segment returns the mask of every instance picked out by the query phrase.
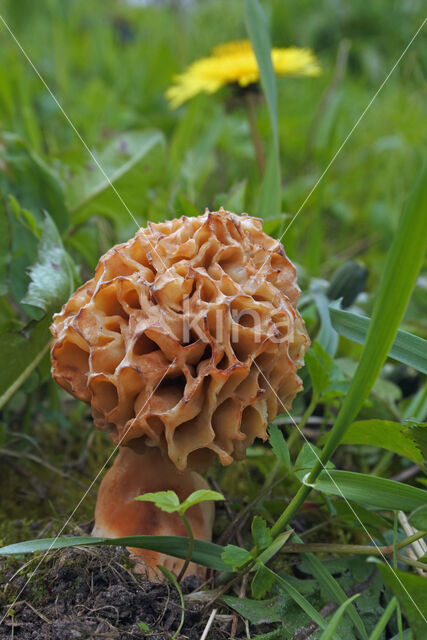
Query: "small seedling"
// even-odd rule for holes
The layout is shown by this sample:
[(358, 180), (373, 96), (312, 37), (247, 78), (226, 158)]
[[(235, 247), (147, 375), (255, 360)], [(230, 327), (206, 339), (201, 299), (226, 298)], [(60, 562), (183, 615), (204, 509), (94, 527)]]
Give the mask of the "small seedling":
[(181, 503), (177, 494), (172, 490), (166, 490), (152, 493), (150, 492), (136, 497), (135, 500), (149, 502), (153, 502), (156, 507), (167, 513), (178, 513), (182, 520), (188, 533), (189, 541), (188, 553), (183, 566), (178, 576), (177, 581), (179, 582), (185, 574), (192, 557), (194, 546), (194, 536), (189, 522), (184, 512), (191, 507), (202, 502), (213, 500), (217, 501), (224, 500), (224, 496), (216, 491), (208, 490), (198, 490), (192, 493)]

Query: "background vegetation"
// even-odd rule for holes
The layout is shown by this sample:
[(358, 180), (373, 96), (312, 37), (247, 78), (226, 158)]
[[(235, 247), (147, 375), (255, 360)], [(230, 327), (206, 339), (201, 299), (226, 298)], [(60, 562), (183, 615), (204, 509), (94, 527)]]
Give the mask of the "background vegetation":
[[(305, 390), (295, 401), (292, 414), (308, 441), (321, 448), (349, 392), (363, 404), (333, 457), (334, 473), (353, 472), (359, 476), (336, 476), (348, 502), (320, 474), (313, 493), (292, 516), (293, 537), (272, 560), (273, 578), (234, 594), (232, 588), (218, 606), (237, 611), (250, 625), (251, 637), (280, 629), (275, 637), (292, 638), (314, 619), (309, 605), (325, 615), (330, 635), (337, 623), (341, 638), (425, 637), (427, 608), (425, 559), (404, 541), (414, 533), (427, 530), (425, 476), (427, 396), (425, 382), (425, 342), (400, 334), (400, 347), (386, 363), (367, 400), (352, 382), (367, 330), (356, 318), (328, 308), (339, 297), (347, 311), (369, 316), (380, 298), (372, 344), (394, 339), (386, 330), (399, 320), (417, 273), (424, 232), (419, 213), (427, 204), (419, 182), (407, 225), (399, 228), (401, 247), (396, 242), (398, 224), (421, 167), (425, 146), (421, 143), (425, 111), (425, 31), (420, 33), (307, 202), (306, 198), (422, 22), (422, 2), (340, 1), (263, 2), (273, 45), (313, 47), (324, 69), (318, 78), (278, 79), (278, 135), (282, 174), (279, 210), (265, 209), (244, 102), (232, 89), (197, 98), (173, 112), (163, 95), (175, 75), (218, 43), (247, 37), (244, 7), (241, 1), (160, 2), (142, 7), (105, 1), (2, 0), (0, 12), (10, 29), (0, 23), (0, 354), (2, 365), (0, 372), (0, 543), (6, 545), (29, 537), (55, 535), (112, 449), (106, 435), (93, 431), (88, 408), (66, 396), (49, 377), (49, 321), (76, 286), (90, 277), (102, 252), (134, 235), (138, 224), (220, 208), (265, 216), (264, 230), (278, 238), (297, 211), (301, 210), (282, 241), (289, 257), (298, 265), (302, 313), (314, 344), (303, 372)], [(214, 539), (251, 549), (254, 514), (273, 528), (315, 464), (314, 453), (285, 415), (277, 418), (270, 445), (251, 447), (246, 460), (227, 468), (214, 467), (210, 478), (227, 499), (226, 508), (218, 503)], [(423, 338), (426, 333), (426, 277), (418, 277), (401, 328)], [(75, 514), (66, 531), (92, 518), (96, 490), (92, 491)], [(266, 145), (270, 137), (270, 114), (260, 95), (256, 123)], [(384, 548), (400, 573), (394, 574), (380, 558), (379, 569), (365, 558), (378, 555), (371, 541)], [(300, 543), (330, 545), (297, 553), (293, 547)], [(333, 623), (331, 603), (348, 602)], [(256, 599), (267, 597), (271, 614), (266, 615)], [(238, 528), (229, 529), (229, 515), (240, 517)], [(245, 625), (239, 621), (237, 637), (245, 637)], [(394, 239), (394, 260), (385, 258)], [(354, 606), (346, 598), (361, 590)], [(364, 349), (366, 371), (374, 370)], [(398, 485), (381, 484), (378, 479), (398, 481)]]

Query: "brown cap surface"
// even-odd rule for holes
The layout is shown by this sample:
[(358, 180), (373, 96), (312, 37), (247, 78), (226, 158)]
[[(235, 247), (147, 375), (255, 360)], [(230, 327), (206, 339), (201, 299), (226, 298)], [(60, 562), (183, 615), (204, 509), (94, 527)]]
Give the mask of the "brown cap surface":
[(55, 380), (76, 397), (90, 404), (96, 427), (108, 431), (115, 443), (125, 444), (139, 438), (138, 447), (160, 447), (178, 469), (205, 469), (217, 456), (223, 465), (243, 456), (256, 437), (267, 439), (266, 425), (284, 407), (288, 408), (302, 384), (296, 372), (301, 365), (309, 340), (302, 320), (295, 307), (299, 296), (294, 265), (286, 258), (282, 245), (263, 233), (261, 220), (244, 215), (240, 216), (221, 210), (193, 218), (182, 218), (156, 224), (150, 223), (126, 243), (113, 247), (100, 259), (94, 278), (77, 290), (53, 321), (52, 369)]

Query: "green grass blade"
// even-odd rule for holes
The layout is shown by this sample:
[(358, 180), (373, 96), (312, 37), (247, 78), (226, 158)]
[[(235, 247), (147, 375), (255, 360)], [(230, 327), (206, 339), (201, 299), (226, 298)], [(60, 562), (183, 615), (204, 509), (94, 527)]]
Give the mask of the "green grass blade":
[[(333, 599), (340, 604), (344, 604), (347, 600), (347, 596), (345, 592), (334, 577), (330, 573), (322, 562), (312, 553), (303, 553), (302, 556), (309, 570), (323, 588), (329, 595)], [(367, 633), (363, 622), (356, 609), (353, 604), (349, 603), (348, 609), (346, 606), (346, 612), (351, 619), (354, 625), (363, 638), (367, 638)], [(301, 537), (294, 533), (293, 538), (297, 543), (302, 543)]]
[(325, 620), (311, 604), (286, 578), (279, 575), (267, 567), (265, 567), (266, 571), (273, 575), (278, 585), (287, 593), (320, 628), (326, 629), (327, 625)]
[(261, 84), (267, 104), (270, 118), (272, 137), (267, 156), (267, 161), (258, 204), (258, 213), (261, 217), (276, 214), (280, 211), (281, 201), (281, 178), (279, 148), (277, 91), (275, 74), (271, 56), (271, 45), (266, 17), (262, 7), (258, 0), (245, 0), (244, 7), (246, 28), (256, 57), (259, 70)]
[[(0, 555), (12, 555), (39, 552), (75, 546), (94, 546), (101, 545), (126, 546), (146, 549), (160, 552), (183, 559), (187, 557), (189, 538), (180, 536), (133, 536), (117, 538), (100, 538), (86, 536), (72, 537), (63, 537), (31, 540), (10, 545), (0, 548)], [(224, 550), (223, 546), (195, 539), (192, 561), (205, 566), (224, 571), (229, 571), (230, 567), (223, 563), (221, 559), (221, 554)]]
[(310, 486), (318, 491), (330, 495), (344, 496), (348, 500), (386, 510), (400, 510), (409, 512), (427, 504), (427, 491), (388, 479), (359, 473), (335, 470), (320, 472), (315, 482)]
[[(339, 445), (344, 434), (357, 415), (370, 392), (389, 353), (413, 290), (422, 264), (427, 242), (427, 218), (425, 214), (427, 207), (427, 163), (420, 174), (399, 222), (386, 262), (375, 304), (365, 346), (347, 395), (326, 444), (321, 453), (320, 458), (311, 471), (308, 483), (313, 484), (326, 463)], [(286, 527), (300, 508), (310, 491), (310, 486), (302, 486), (271, 530), (275, 536)]]
[(318, 640), (331, 640), (333, 637), (344, 614), (346, 609), (360, 594), (356, 594), (346, 601), (347, 602), (342, 603), (332, 617), (327, 627), (322, 634)]
[[(427, 340), (402, 330), (398, 330), (388, 356), (416, 369), (423, 373), (427, 373)], [(370, 318), (361, 315), (339, 309), (330, 306), (329, 309), (333, 326), (339, 334), (351, 340), (360, 344), (364, 344), (369, 328), (370, 322)]]
[(369, 640), (379, 640), (382, 638), (382, 634), (392, 615), (397, 605), (397, 601), (396, 597), (393, 597), (388, 604), (377, 624), (369, 637)]

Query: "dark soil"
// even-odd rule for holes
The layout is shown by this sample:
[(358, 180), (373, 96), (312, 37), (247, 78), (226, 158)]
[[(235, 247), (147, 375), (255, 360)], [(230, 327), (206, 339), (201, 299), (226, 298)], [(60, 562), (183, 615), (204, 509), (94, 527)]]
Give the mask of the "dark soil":
[[(149, 638), (153, 640), (165, 640), (171, 638), (178, 628), (181, 618), (181, 607), (177, 591), (172, 584), (151, 582), (132, 573), (128, 555), (122, 548), (105, 547), (75, 548), (50, 552), (30, 581), (26, 584), (40, 560), (40, 555), (29, 563), (27, 558), (19, 560), (15, 558), (0, 559), (0, 621), (11, 605), (18, 598), (7, 618), (0, 626), (0, 640), (81, 640), (100, 639), (123, 640)], [(176, 639), (199, 640), (209, 616), (203, 592), (199, 590), (200, 598), (195, 594), (186, 602), (184, 625)], [(181, 585), (184, 595), (198, 590), (200, 583), (196, 577), (190, 575)], [(224, 626), (213, 627), (208, 637), (220, 640), (227, 637)], [(138, 623), (148, 625), (150, 631), (144, 631)]]

